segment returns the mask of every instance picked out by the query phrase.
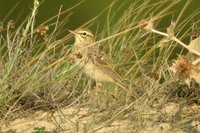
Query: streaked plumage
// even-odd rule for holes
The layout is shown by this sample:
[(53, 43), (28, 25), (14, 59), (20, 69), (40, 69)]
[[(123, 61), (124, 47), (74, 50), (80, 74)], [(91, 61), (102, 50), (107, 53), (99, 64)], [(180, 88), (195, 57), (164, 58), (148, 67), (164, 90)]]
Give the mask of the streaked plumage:
[(108, 59), (106, 59), (103, 51), (98, 45), (94, 45), (89, 47), (85, 47), (95, 42), (93, 33), (90, 30), (86, 29), (79, 29), (74, 31), (70, 31), (75, 37), (75, 43), (73, 47), (73, 53), (75, 56), (75, 61), (83, 71), (86, 75), (95, 80), (101, 82), (110, 82), (118, 86), (127, 91), (128, 91), (128, 87), (126, 85), (121, 79), (121, 78), (118, 73), (114, 70), (114, 68)]

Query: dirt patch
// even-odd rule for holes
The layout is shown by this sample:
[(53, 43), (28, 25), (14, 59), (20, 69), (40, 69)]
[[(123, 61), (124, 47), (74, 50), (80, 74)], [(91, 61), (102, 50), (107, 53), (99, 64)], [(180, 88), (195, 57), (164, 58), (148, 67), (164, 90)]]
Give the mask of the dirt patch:
[(16, 131), (16, 133), (29, 133), (33, 132), (35, 127), (45, 127), (46, 130), (51, 132), (55, 131), (56, 132), (64, 132), (62, 133), (69, 132), (85, 132), (91, 130), (92, 132), (95, 131), (99, 133), (110, 132), (110, 131), (123, 132), (128, 130), (131, 126), (131, 121), (124, 120), (122, 121), (116, 121), (112, 123), (109, 127), (105, 127), (105, 125), (99, 124), (94, 126), (93, 123), (94, 120), (93, 115), (88, 115), (92, 113), (90, 113), (89, 109), (85, 108), (77, 109), (74, 107), (70, 107), (72, 108), (64, 108), (52, 114), (46, 112), (40, 111), (35, 112), (35, 113), (30, 116), (23, 118), (17, 119), (9, 123), (3, 125), (2, 128), (2, 132), (12, 131), (10, 130)]
[[(14, 131), (17, 133), (29, 133), (34, 132), (34, 127), (45, 127), (45, 130), (51, 132), (68, 133), (81, 132), (79, 133), (86, 132), (105, 133), (109, 132), (118, 133), (129, 133), (133, 132), (150, 133), (167, 133), (172, 132), (181, 133), (185, 133), (189, 131), (198, 132), (200, 131), (200, 122), (196, 120), (190, 122), (186, 124), (181, 128), (176, 126), (177, 122), (170, 122), (166, 119), (163, 121), (159, 120), (161, 116), (160, 114), (167, 114), (168, 118), (172, 117), (176, 115), (179, 109), (177, 105), (172, 103), (166, 105), (163, 109), (159, 111), (150, 111), (148, 113), (157, 114), (146, 119), (139, 127), (137, 123), (128, 119), (118, 120), (113, 121), (109, 124), (105, 124), (104, 122), (96, 122), (96, 120), (102, 117), (101, 113), (91, 113), (91, 110), (88, 108), (81, 108), (71, 107), (61, 109), (53, 113), (46, 112), (42, 111), (38, 111), (27, 117), (18, 119), (6, 124), (3, 124), (1, 128), (3, 133), (7, 133), (9, 131)], [(199, 111), (199, 106), (193, 106), (192, 109)]]

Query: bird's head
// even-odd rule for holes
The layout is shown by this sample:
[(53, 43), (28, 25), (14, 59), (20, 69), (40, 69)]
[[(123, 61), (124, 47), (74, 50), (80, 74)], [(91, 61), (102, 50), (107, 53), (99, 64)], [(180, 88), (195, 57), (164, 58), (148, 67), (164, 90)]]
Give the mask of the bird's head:
[(75, 43), (79, 43), (85, 45), (89, 44), (94, 42), (94, 36), (92, 32), (90, 30), (86, 29), (78, 29), (73, 31), (69, 30), (70, 33), (74, 34), (75, 38)]

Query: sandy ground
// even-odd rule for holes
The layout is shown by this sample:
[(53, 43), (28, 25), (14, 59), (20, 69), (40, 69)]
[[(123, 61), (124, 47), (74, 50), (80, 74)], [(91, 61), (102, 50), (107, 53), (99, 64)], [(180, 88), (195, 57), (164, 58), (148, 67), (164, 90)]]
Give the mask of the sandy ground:
[[(86, 133), (90, 132), (101, 133), (129, 133), (136, 132), (133, 127), (135, 125), (133, 121), (127, 120), (117, 120), (111, 123), (109, 126), (104, 126), (106, 125), (99, 123), (99, 124), (92, 122), (94, 121), (94, 117), (91, 113), (88, 108), (81, 108), (77, 109), (73, 107), (64, 108), (52, 114), (46, 112), (40, 111), (38, 111), (27, 117), (23, 118), (17, 119), (9, 123), (3, 124), (1, 128), (3, 133), (12, 133), (7, 131), (14, 131), (17, 133), (30, 133), (34, 131), (34, 127), (46, 127), (46, 130), (51, 132), (56, 131), (60, 133)], [(166, 122), (156, 123), (152, 121), (147, 121), (149, 122), (144, 122), (144, 128), (142, 129), (140, 128), (139, 132), (144, 133), (187, 133), (190, 129), (189, 125), (187, 131), (179, 128), (173, 127), (172, 129), (172, 124)], [(176, 113), (178, 109), (176, 105), (171, 103), (161, 110), (162, 113), (166, 113), (170, 116), (172, 116)], [(194, 133), (198, 133), (200, 130), (200, 123), (197, 121), (191, 121), (190, 126), (194, 127), (195, 126), (197, 128), (191, 128), (191, 133), (194, 129)], [(155, 119), (157, 119), (157, 116), (155, 116)]]

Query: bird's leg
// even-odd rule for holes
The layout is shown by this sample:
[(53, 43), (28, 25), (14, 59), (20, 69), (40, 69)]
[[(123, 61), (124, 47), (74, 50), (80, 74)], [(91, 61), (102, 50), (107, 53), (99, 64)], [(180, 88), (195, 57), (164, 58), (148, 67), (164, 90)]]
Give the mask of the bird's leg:
[(100, 92), (102, 88), (102, 84), (100, 82), (96, 82), (96, 83), (95, 96), (97, 96), (99, 92)]
[(102, 84), (100, 82), (96, 82), (95, 88), (94, 89), (94, 93), (93, 91), (94, 95), (91, 96), (91, 100), (95, 100), (97, 98), (98, 94), (101, 90), (102, 88)]
[[(133, 90), (129, 89), (128, 90), (126, 93), (126, 104), (129, 104), (130, 100), (132, 96), (131, 93), (132, 95), (132, 91)], [(130, 86), (130, 88), (131, 88), (131, 87)]]

